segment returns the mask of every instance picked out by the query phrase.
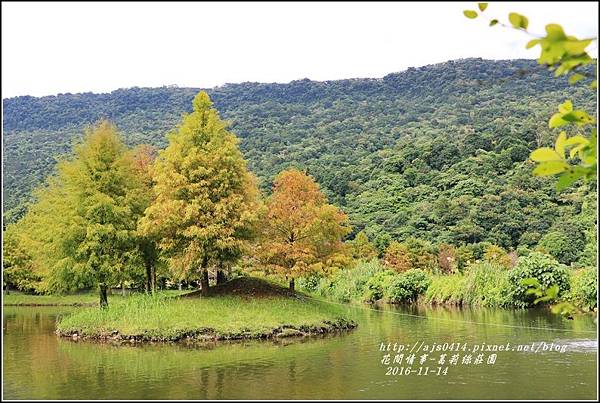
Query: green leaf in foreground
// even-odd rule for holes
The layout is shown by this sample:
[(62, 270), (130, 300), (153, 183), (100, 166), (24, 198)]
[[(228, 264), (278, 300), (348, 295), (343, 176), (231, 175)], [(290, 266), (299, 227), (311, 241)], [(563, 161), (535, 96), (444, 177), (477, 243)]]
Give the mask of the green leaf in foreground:
[(570, 147), (575, 146), (571, 149), (569, 157), (572, 159), (586, 147), (589, 145), (589, 140), (584, 137), (580, 135), (576, 135), (569, 138), (564, 142), (564, 147)]
[(569, 168), (569, 164), (563, 161), (546, 161), (541, 163), (533, 170), (533, 174), (539, 176), (547, 176), (557, 174), (563, 172)]
[(593, 124), (596, 121), (588, 113), (582, 110), (576, 110), (563, 115), (562, 118), (565, 121), (575, 123), (579, 125)]
[(517, 29), (521, 29), (521, 28), (525, 30), (528, 28), (528, 18), (524, 16), (513, 12), (509, 14), (509, 21), (513, 27)]
[(559, 106), (559, 112), (555, 114), (550, 118), (549, 123), (549, 128), (555, 128), (560, 127), (566, 125), (570, 123), (574, 123), (580, 126), (595, 123), (595, 119), (586, 112), (582, 110), (573, 110), (573, 106), (571, 101), (568, 100)]
[(578, 180), (585, 176), (586, 170), (580, 167), (576, 166), (571, 166), (568, 171), (561, 174), (558, 180), (556, 185), (557, 191), (561, 191), (565, 189), (573, 184)]
[(555, 144), (555, 148), (556, 152), (560, 157), (562, 159), (564, 158), (565, 152), (565, 143), (567, 139), (565, 131), (562, 131), (557, 138)]
[(541, 162), (562, 160), (561, 156), (553, 149), (548, 147), (544, 147), (535, 150), (531, 153), (530, 158), (532, 161)]
[(573, 106), (572, 101), (568, 100), (563, 103), (564, 104), (559, 105), (558, 109), (560, 113), (567, 113), (573, 110)]
[(463, 13), (467, 18), (473, 19), (477, 18), (478, 15), (476, 11), (472, 10), (464, 10)]
[(560, 25), (556, 24), (548, 24), (545, 28), (547, 34), (546, 39), (553, 42), (559, 41), (567, 39), (563, 29)]

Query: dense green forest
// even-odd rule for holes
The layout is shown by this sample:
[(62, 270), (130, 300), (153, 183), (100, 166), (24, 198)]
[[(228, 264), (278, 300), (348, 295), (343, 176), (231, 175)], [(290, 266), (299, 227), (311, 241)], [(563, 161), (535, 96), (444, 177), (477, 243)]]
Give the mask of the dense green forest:
[[(319, 183), (330, 201), (347, 213), (352, 230), (347, 239), (351, 239), (363, 229), (382, 254), (391, 241), (422, 243), (423, 249), (442, 243), (455, 245), (493, 243), (507, 250), (541, 247), (563, 263), (595, 266), (595, 245), (596, 195), (595, 183), (556, 193), (553, 178), (533, 177), (529, 151), (552, 143), (557, 134), (545, 125), (558, 103), (570, 98), (577, 107), (595, 111), (594, 101), (585, 90), (559, 79), (532, 60), (492, 61), (477, 59), (464, 59), (390, 74), (380, 79), (356, 79), (320, 82), (300, 80), (285, 84), (234, 83), (207, 90), (220, 114), (232, 124), (230, 128), (241, 140), (240, 146), (250, 170), (258, 176), (260, 189), (267, 193), (276, 175), (292, 165), (308, 172)], [(161, 148), (166, 145), (165, 133), (179, 123), (182, 112), (189, 112), (196, 88), (161, 87), (121, 89), (108, 94), (65, 94), (39, 98), (24, 96), (4, 100), (4, 158), (4, 220), (11, 223), (23, 215), (32, 190), (52, 171), (58, 156), (70, 151), (73, 141), (81, 138), (82, 128), (105, 117), (116, 124), (129, 145), (149, 143)]]

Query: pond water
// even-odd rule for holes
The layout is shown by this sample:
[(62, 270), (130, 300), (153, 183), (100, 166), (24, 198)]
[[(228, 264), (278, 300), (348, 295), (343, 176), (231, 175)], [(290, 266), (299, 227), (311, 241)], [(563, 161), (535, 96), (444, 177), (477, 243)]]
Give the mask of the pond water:
[[(597, 343), (596, 325), (592, 316), (584, 316), (568, 321), (544, 311), (523, 311), (418, 307), (387, 307), (377, 311), (348, 306), (348, 313), (360, 326), (350, 333), (302, 340), (238, 342), (199, 346), (169, 345), (115, 345), (59, 339), (53, 332), (57, 318), (79, 308), (57, 307), (5, 307), (3, 318), (3, 399), (596, 399)], [(382, 343), (397, 343), (405, 347), (402, 364), (393, 364), (396, 353), (391, 352), (390, 364), (383, 363)], [(423, 365), (418, 362), (434, 342), (447, 349), (458, 347), (459, 351), (434, 351), (428, 354)], [(405, 362), (411, 350), (420, 350), (411, 366)], [(462, 343), (471, 351), (476, 344), (480, 352), (461, 351)], [(487, 351), (499, 348), (508, 344), (509, 351)], [(455, 353), (459, 355), (457, 364), (449, 363)], [(442, 353), (446, 355), (444, 364), (439, 364)], [(495, 362), (487, 363), (495, 353)]]

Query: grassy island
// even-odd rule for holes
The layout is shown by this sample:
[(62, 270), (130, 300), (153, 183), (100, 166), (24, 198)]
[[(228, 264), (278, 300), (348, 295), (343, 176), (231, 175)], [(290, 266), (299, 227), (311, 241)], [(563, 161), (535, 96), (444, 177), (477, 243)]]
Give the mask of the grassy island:
[(356, 328), (356, 323), (345, 317), (344, 308), (322, 302), (305, 298), (300, 294), (259, 279), (247, 278), (238, 278), (211, 289), (211, 295), (203, 297), (194, 292), (183, 296), (147, 295), (134, 295), (128, 298), (117, 300), (105, 309), (85, 308), (62, 319), (57, 326), (57, 334), (67, 337), (122, 342), (149, 342), (202, 341), (244, 339), (267, 339), (283, 337), (317, 335)]

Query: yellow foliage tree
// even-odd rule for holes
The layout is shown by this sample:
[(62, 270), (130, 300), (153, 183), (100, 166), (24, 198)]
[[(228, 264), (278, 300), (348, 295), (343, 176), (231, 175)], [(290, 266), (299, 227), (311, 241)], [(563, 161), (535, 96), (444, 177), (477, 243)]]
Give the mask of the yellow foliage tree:
[(131, 155), (122, 141), (115, 126), (104, 120), (94, 127), (87, 130), (83, 142), (74, 147), (74, 154), (59, 162), (56, 174), (48, 178), (47, 184), (36, 191), (36, 202), (31, 205), (26, 215), (17, 224), (19, 243), (30, 251), (33, 267), (44, 280), (37, 286), (37, 291), (58, 292), (98, 285), (100, 297), (100, 306), (108, 306), (107, 287), (126, 281), (139, 267), (140, 256), (137, 242), (136, 225), (146, 206), (143, 200), (139, 198), (141, 184), (133, 168)]
[(259, 195), (254, 177), (247, 169), (246, 163), (238, 147), (238, 138), (227, 130), (227, 124), (220, 117), (208, 95), (201, 91), (193, 100), (193, 112), (184, 116), (181, 125), (168, 135), (169, 145), (160, 152), (153, 169), (155, 198), (140, 223), (140, 232), (159, 241), (158, 246), (176, 276), (181, 278), (199, 274), (203, 295), (208, 292), (208, 267), (234, 261), (242, 255), (247, 242), (252, 236), (255, 222)]
[(507, 253), (502, 247), (495, 245), (490, 245), (485, 248), (483, 259), (488, 262), (499, 265), (508, 269), (514, 267), (514, 257)]

